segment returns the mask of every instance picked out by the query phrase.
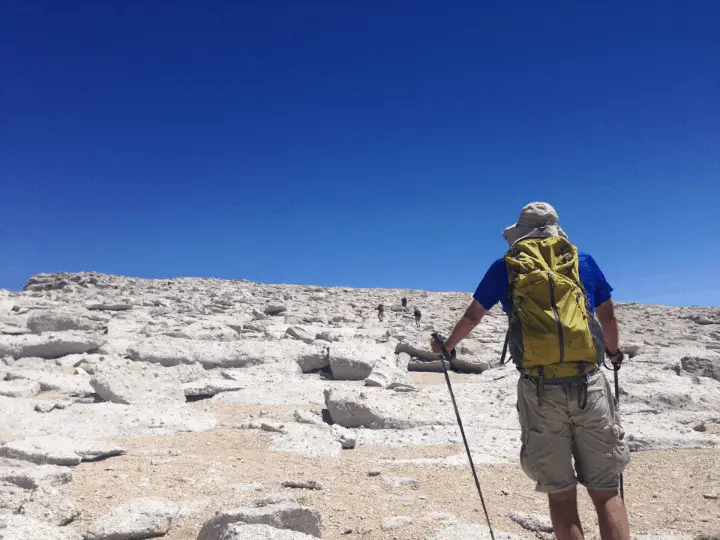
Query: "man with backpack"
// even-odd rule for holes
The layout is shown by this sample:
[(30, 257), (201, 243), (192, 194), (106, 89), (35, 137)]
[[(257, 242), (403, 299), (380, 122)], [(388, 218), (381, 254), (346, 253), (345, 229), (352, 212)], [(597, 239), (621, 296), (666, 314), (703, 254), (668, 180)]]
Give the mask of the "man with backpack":
[[(510, 247), (505, 256), (492, 264), (474, 293), (473, 300), (445, 343), (446, 350), (451, 350), (476, 327), (488, 310), (500, 302), (510, 321), (506, 344), (519, 373), (517, 406), (522, 436), (520, 459), (523, 470), (536, 484), (536, 490), (548, 494), (551, 518), (557, 540), (583, 540), (583, 534), (577, 508), (577, 483), (585, 486), (595, 506), (602, 540), (629, 540), (629, 527), (626, 507), (618, 491), (619, 477), (629, 461), (629, 451), (610, 388), (601, 367), (606, 353), (617, 369), (623, 359), (611, 295), (612, 290), (592, 256), (577, 251), (559, 225), (557, 213), (550, 204), (535, 202), (524, 207), (516, 224), (504, 230), (503, 235)], [(433, 351), (440, 353), (440, 345), (433, 341)]]

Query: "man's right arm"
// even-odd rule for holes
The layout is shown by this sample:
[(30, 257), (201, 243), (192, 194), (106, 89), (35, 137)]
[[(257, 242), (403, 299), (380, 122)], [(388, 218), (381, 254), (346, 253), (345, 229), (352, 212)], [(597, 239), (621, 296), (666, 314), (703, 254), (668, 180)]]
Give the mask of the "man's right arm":
[(619, 350), (619, 333), (617, 321), (614, 310), (612, 299), (608, 299), (596, 308), (596, 312), (602, 329), (606, 348), (611, 354), (615, 355)]

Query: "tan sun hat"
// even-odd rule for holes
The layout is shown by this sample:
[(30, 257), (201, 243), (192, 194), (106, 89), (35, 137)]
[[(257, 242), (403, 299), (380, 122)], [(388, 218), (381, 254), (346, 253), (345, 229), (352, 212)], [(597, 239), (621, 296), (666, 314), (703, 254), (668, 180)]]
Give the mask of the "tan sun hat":
[(562, 237), (567, 238), (567, 236), (558, 224), (559, 219), (556, 211), (550, 204), (542, 202), (533, 202), (522, 208), (518, 221), (513, 225), (505, 229), (502, 234), (510, 246), (522, 240), (529, 238), (537, 238)]

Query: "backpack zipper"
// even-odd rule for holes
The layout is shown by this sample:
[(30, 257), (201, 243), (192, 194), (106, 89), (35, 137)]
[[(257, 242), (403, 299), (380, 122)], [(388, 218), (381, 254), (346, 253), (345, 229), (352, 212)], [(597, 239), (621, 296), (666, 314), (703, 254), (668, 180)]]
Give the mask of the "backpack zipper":
[(560, 319), (555, 299), (555, 284), (552, 275), (551, 271), (547, 271), (548, 277), (549, 277), (550, 295), (551, 304), (555, 319), (557, 327), (559, 340), (560, 356), (560, 363), (564, 362), (564, 338), (562, 329), (562, 325)]

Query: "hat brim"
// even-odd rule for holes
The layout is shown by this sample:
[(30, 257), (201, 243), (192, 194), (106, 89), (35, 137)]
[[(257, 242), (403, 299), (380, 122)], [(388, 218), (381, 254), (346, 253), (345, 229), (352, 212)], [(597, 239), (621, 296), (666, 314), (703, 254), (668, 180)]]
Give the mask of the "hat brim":
[(568, 238), (564, 231), (557, 225), (548, 225), (538, 228), (518, 226), (517, 223), (503, 230), (503, 236), (511, 247), (518, 242), (531, 238), (546, 238), (559, 237)]

